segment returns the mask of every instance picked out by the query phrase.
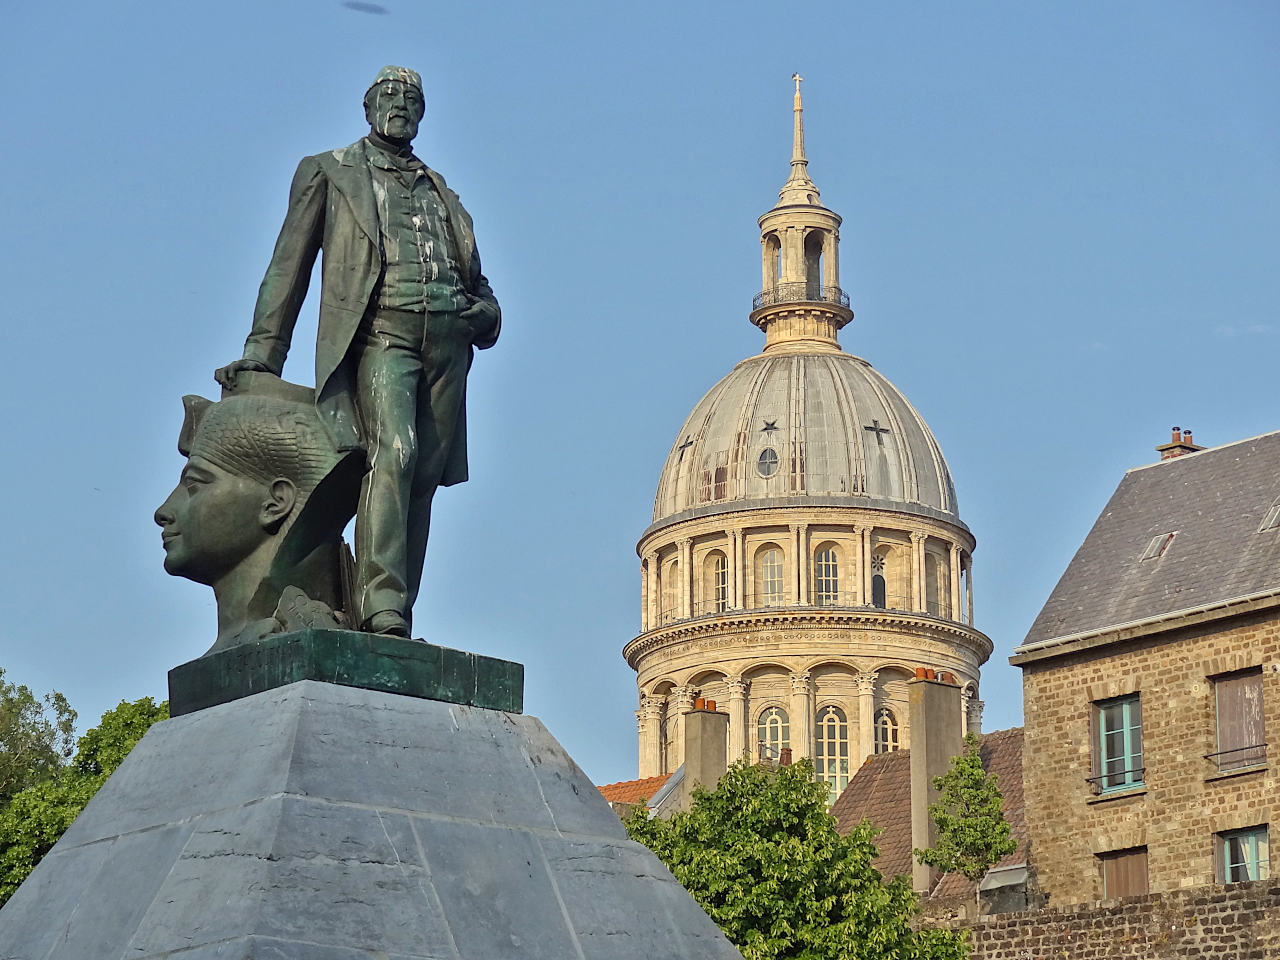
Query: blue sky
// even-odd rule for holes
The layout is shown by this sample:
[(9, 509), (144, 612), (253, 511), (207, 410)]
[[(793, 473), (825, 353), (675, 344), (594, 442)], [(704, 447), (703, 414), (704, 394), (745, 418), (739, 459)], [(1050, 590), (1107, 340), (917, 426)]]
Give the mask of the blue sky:
[[(420, 69), (429, 101), (417, 152), (450, 180), (474, 217), (486, 270), (504, 307), (504, 335), (473, 367), (470, 396), (472, 481), (439, 496), (417, 625), (429, 640), (525, 662), (527, 703), (598, 783), (635, 776), (634, 680), (618, 652), (639, 626), (639, 565), (633, 545), (649, 521), (658, 470), (685, 416), (710, 385), (763, 342), (746, 318), (760, 279), (757, 216), (773, 204), (789, 159), (791, 73), (804, 74), (809, 168), (828, 205), (843, 215), (842, 279), (858, 315), (841, 340), (897, 383), (933, 427), (956, 478), (962, 516), (976, 534), (975, 612), (997, 649), (982, 678), (987, 730), (1021, 722), (1020, 677), (1005, 663), (1125, 469), (1151, 461), (1175, 423), (1212, 445), (1280, 428), (1274, 385), (1280, 302), (1280, 5), (1257, 3), (468, 3), (385, 2), (383, 15), (325, 3), (6, 4), (0, 61), (6, 362), (0, 384), (7, 440), (0, 486), (8, 536), (0, 563), (1, 663), (12, 680), (67, 693), (85, 726), (120, 699), (165, 694), (165, 671), (207, 649), (215, 629), (211, 591), (165, 575), (153, 511), (175, 482), (182, 394), (216, 396), (211, 370), (238, 356), (298, 158), (360, 137), (362, 91), (384, 62)], [(285, 375), (310, 383), (316, 299), (312, 291)]]

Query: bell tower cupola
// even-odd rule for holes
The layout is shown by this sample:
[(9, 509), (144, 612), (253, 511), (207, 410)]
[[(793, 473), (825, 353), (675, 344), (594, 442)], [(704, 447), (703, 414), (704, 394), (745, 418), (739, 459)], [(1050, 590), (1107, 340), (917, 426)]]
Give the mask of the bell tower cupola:
[(804, 142), (803, 109), (800, 87), (802, 78), (797, 74), (792, 76), (795, 83), (793, 145), (789, 176), (780, 191), (778, 203), (758, 219), (762, 248), (762, 290), (755, 298), (750, 321), (766, 333), (765, 352), (840, 352), (837, 332), (854, 318), (847, 295), (839, 286), (839, 228), (843, 218), (823, 205), (818, 189), (808, 173)]

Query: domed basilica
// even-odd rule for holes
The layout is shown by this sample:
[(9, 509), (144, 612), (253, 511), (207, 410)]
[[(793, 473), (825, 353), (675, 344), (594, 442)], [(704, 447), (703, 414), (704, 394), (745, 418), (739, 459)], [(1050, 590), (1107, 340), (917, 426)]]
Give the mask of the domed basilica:
[(702, 398), (678, 432), (659, 479), (652, 522), (636, 546), (642, 562), (642, 630), (622, 651), (639, 682), (639, 776), (670, 774), (684, 762), (684, 718), (702, 697), (728, 713), (728, 757), (810, 757), (836, 797), (866, 755), (910, 746), (906, 682), (920, 666), (954, 674), (962, 689), (961, 727), (979, 729), (978, 670), (992, 652), (991, 640), (973, 627), (971, 569), (975, 538), (960, 518), (952, 479), (938, 444), (911, 402), (866, 360), (843, 351), (837, 335), (854, 317), (839, 276), (839, 215), (824, 206), (806, 167), (800, 88), (796, 77), (792, 165), (777, 204), (760, 218), (763, 283), (749, 318), (766, 336), (762, 352), (739, 363)]

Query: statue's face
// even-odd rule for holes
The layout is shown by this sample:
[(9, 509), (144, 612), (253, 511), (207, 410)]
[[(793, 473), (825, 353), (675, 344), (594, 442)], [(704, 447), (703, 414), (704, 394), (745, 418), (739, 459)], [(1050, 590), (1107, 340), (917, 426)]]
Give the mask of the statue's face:
[(196, 454), (189, 459), (174, 490), (155, 513), (155, 520), (161, 528), (165, 555), (164, 567), (167, 573), (210, 585), (217, 583), (250, 555), (270, 534), (264, 527), (262, 514), (265, 503), (271, 500), (271, 489), (259, 481), (238, 477)]
[(366, 117), (373, 130), (387, 139), (399, 141), (410, 141), (416, 136), (419, 124), (425, 112), (425, 104), (421, 93), (415, 86), (396, 80), (385, 80), (376, 85), (366, 97)]

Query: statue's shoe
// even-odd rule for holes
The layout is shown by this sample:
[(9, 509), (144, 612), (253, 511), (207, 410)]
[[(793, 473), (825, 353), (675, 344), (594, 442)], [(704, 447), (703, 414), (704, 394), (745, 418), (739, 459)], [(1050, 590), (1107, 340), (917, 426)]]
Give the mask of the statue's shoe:
[(389, 610), (382, 610), (367, 619), (362, 627), (365, 632), (406, 638), (410, 638), (410, 628), (407, 619), (397, 611)]

